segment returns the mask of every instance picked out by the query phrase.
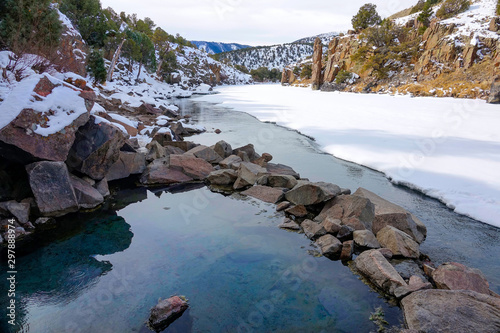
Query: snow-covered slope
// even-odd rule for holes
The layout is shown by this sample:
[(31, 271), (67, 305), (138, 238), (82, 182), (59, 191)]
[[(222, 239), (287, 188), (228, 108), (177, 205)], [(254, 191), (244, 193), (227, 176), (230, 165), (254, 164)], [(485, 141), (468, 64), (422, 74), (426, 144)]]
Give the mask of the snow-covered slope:
[(339, 32), (331, 32), (327, 33), (319, 34), (318, 35), (302, 38), (294, 42), (295, 43), (314, 43), (315, 39), (319, 37), (323, 44), (324, 45), (328, 45), (331, 40), (335, 37), (339, 35)]
[(405, 96), (341, 93), (325, 93), (308, 89), (270, 85), (254, 85), (248, 86), (219, 88), (220, 94), (201, 97), (206, 101), (218, 103), (255, 116), (262, 121), (271, 121), (297, 130), (316, 139), (326, 152), (343, 159), (373, 168), (386, 174), (393, 182), (409, 186), (440, 200), (459, 213), (467, 215), (484, 222), (500, 227), (500, 137), (497, 125), (500, 121), (498, 106), (488, 104), (480, 100), (464, 100), (448, 98), (412, 98)]
[(244, 45), (236, 43), (223, 43), (217, 42), (195, 41), (191, 41), (192, 44), (196, 45), (199, 49), (204, 51), (208, 53), (209, 54), (215, 54), (225, 52), (233, 51), (237, 50), (252, 47), (249, 45)]
[(266, 67), (270, 69), (276, 68), (281, 70), (289, 64), (298, 62), (312, 56), (313, 50), (312, 44), (298, 43), (292, 43), (288, 44), (283, 44), (268, 46), (255, 47), (218, 54), (221, 61), (226, 60), (230, 62), (231, 64), (244, 66), (249, 70), (256, 69), (260, 67)]

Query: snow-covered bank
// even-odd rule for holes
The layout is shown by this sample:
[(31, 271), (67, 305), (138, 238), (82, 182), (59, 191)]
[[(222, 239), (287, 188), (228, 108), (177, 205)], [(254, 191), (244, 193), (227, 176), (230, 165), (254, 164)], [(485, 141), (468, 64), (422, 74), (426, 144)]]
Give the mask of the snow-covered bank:
[(370, 95), (343, 93), (329, 93), (276, 85), (256, 85), (252, 86), (233, 86), (217, 88), (221, 94), (199, 97), (205, 101), (217, 103), (251, 114), (263, 121), (271, 121), (300, 131), (315, 138), (325, 151), (337, 157), (370, 167), (385, 173), (393, 182), (404, 184), (441, 200), (457, 212), (496, 226), (500, 227), (500, 133), (497, 128), (500, 123), (500, 107), (477, 100), (442, 98), (412, 98), (408, 96)]

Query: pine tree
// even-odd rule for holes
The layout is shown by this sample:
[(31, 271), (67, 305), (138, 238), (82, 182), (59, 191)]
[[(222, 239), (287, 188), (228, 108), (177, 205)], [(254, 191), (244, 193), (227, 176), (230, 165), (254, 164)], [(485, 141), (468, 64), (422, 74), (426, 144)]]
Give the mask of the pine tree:
[(87, 61), (87, 70), (96, 83), (102, 83), (106, 81), (107, 72), (105, 66), (104, 60), (101, 53), (97, 50), (93, 50), (88, 56)]
[(359, 10), (357, 14), (351, 20), (353, 28), (356, 30), (363, 30), (371, 26), (380, 24), (381, 20), (379, 15), (376, 10), (376, 5), (369, 3), (362, 6)]

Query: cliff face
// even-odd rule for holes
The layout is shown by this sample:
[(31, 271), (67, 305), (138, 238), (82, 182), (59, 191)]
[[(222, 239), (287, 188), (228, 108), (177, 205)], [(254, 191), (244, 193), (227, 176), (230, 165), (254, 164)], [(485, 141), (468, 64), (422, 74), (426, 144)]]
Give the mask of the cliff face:
[[(322, 90), (340, 90), (362, 92), (410, 93), (422, 96), (451, 96), (455, 97), (484, 98), (488, 97), (491, 84), (500, 73), (500, 45), (498, 17), (475, 17), (469, 20), (481, 25), (482, 29), (465, 25), (461, 19), (441, 21), (434, 18), (423, 34), (418, 32), (422, 30), (422, 24), (414, 18), (404, 22), (395, 22), (399, 33), (390, 46), (393, 53), (389, 56), (387, 51), (380, 52), (381, 47), (388, 49), (387, 45), (377, 45), (367, 33), (345, 35), (336, 37), (329, 43), (327, 55), (322, 61)], [(340, 72), (343, 77), (356, 74), (360, 79), (347, 82), (337, 79)], [(381, 68), (373, 65), (382, 54), (387, 58), (378, 63)], [(291, 82), (289, 72), (285, 69), (288, 74), (284, 81)], [(467, 13), (463, 13), (465, 19), (473, 16)], [(386, 75), (379, 75), (384, 70)], [(294, 83), (301, 83), (297, 78)]]

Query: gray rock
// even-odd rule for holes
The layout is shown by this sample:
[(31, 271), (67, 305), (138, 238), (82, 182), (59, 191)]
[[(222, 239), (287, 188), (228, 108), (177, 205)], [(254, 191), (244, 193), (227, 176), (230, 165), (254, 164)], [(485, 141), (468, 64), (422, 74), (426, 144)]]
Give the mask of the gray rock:
[(355, 230), (353, 233), (353, 239), (356, 244), (357, 245), (363, 248), (367, 248), (374, 249), (379, 248), (381, 247), (377, 239), (373, 233), (371, 231), (367, 230)]
[(164, 330), (173, 322), (182, 315), (184, 311), (188, 308), (188, 303), (182, 298), (178, 296), (173, 296), (169, 298), (162, 300), (160, 299), (157, 305), (152, 308), (151, 311), (150, 316), (148, 320), (148, 324), (154, 331), (159, 332)]
[(211, 148), (203, 145), (200, 145), (186, 152), (186, 154), (191, 154), (198, 158), (200, 158), (212, 164), (215, 164), (220, 162), (223, 158)]
[(25, 202), (20, 203), (16, 201), (12, 200), (13, 201), (9, 201), (0, 203), (0, 209), (10, 213), (14, 217), (16, 218), (19, 223), (24, 224), (28, 222), (29, 222), (29, 218), (30, 212), (31, 207), (29, 203)]
[(310, 239), (316, 239), (322, 236), (326, 235), (326, 231), (323, 227), (323, 226), (311, 220), (304, 220), (301, 224), (301, 226), (306, 236)]
[(355, 195), (340, 195), (331, 200), (326, 203), (324, 208), (318, 216), (317, 219), (321, 221), (328, 216), (337, 219), (342, 219), (343, 224), (352, 226), (355, 230), (372, 230), (372, 224), (374, 217), (374, 206), (368, 199)]
[(471, 268), (459, 263), (445, 263), (441, 265), (432, 273), (432, 277), (438, 289), (459, 290), (470, 290), (484, 294), (490, 294), (489, 284), (482, 272), (479, 269)]
[(377, 235), (377, 239), (382, 247), (387, 248), (391, 250), (394, 256), (402, 256), (408, 258), (419, 258), (420, 254), (419, 249), (419, 244), (413, 240), (410, 236), (394, 227), (390, 226), (387, 226), (380, 230)]
[(267, 173), (267, 170), (255, 164), (248, 162), (241, 162), (238, 172), (238, 177), (233, 187), (235, 189), (240, 189), (245, 187), (254, 185), (258, 178)]
[(214, 147), (214, 151), (224, 159), (228, 157), (232, 154), (232, 148), (230, 144), (222, 140), (218, 142), (217, 142)]
[(182, 123), (183, 122), (174, 122), (176, 123), (172, 123), (170, 126), (171, 131), (173, 132), (176, 139), (177, 139), (185, 135), (188, 135), (189, 133), (184, 127)]
[(195, 142), (187, 141), (173, 141), (171, 142), (164, 142), (164, 144), (165, 148), (170, 147), (178, 148), (182, 150), (184, 152), (186, 152), (191, 149), (197, 146), (198, 144), (193, 143)]
[(396, 288), (403, 286), (407, 286), (406, 282), (401, 277), (394, 268), (378, 250), (370, 250), (361, 253), (354, 261), (356, 269), (370, 280), (374, 285), (391, 295), (394, 295)]
[(319, 182), (315, 183), (306, 181), (299, 181), (297, 185), (292, 189), (286, 193), (286, 200), (294, 204), (299, 205), (312, 205), (321, 203), (326, 201), (334, 197), (340, 193), (340, 188), (336, 185), (327, 183)]
[(149, 150), (145, 158), (146, 161), (151, 162), (157, 159), (160, 159), (165, 157), (168, 155), (167, 152), (166, 148), (162, 146), (159, 142), (158, 142), (154, 140), (147, 144), (146, 148), (149, 149)]
[(487, 102), (491, 104), (500, 104), (500, 76), (499, 76), (495, 78), (491, 86), (490, 90), (490, 94)]
[(125, 138), (121, 130), (114, 126), (103, 122), (96, 124), (94, 116), (91, 116), (89, 121), (77, 130), (75, 141), (70, 151), (66, 162), (69, 167), (82, 173), (96, 180), (100, 180), (105, 177), (109, 169), (120, 157), (120, 149), (125, 142)]
[(241, 194), (250, 196), (258, 199), (265, 202), (272, 203), (277, 203), (283, 198), (284, 194), (283, 190), (266, 186), (256, 185), (242, 192)]
[(317, 239), (316, 243), (320, 248), (323, 255), (328, 257), (332, 257), (334, 258), (339, 257), (342, 251), (342, 243), (336, 238), (333, 235), (327, 234), (323, 236), (322, 236)]
[(212, 172), (208, 175), (207, 180), (210, 184), (215, 185), (232, 185), (236, 180), (238, 176), (236, 171), (231, 169), (220, 169), (222, 170), (217, 170)]
[(232, 152), (233, 155), (237, 155), (241, 152), (245, 153), (248, 158), (250, 162), (257, 160), (260, 156), (260, 155), (256, 153), (254, 148), (253, 144), (247, 144), (247, 145), (234, 149)]
[(101, 204), (104, 200), (103, 196), (94, 188), (90, 184), (79, 178), (75, 176), (70, 174), (70, 180), (73, 187), (74, 191), (79, 207), (86, 209), (91, 209), (96, 207)]
[(219, 165), (223, 168), (230, 169), (234, 169), (233, 167), (236, 163), (239, 169), (240, 164), (242, 161), (243, 160), (239, 157), (235, 155), (231, 155), (220, 162), (219, 161)]
[(405, 322), (408, 328), (428, 333), (455, 332), (494, 333), (499, 332), (500, 326), (500, 298), (494, 297), (471, 291), (445, 290), (431, 290), (433, 289), (414, 292), (402, 300), (401, 305), (403, 310)]
[(337, 238), (343, 242), (348, 241), (346, 240), (351, 240), (353, 239), (353, 235), (354, 229), (351, 227), (346, 225), (342, 225), (338, 233), (337, 234)]
[(43, 161), (27, 165), (26, 168), (29, 178), (30, 186), (34, 195), (37, 205), (43, 216), (61, 216), (78, 210), (78, 203), (70, 179), (66, 164), (62, 162), (55, 162)]
[(291, 189), (297, 185), (297, 181), (293, 176), (289, 175), (282, 175), (270, 174), (267, 178), (267, 182), (269, 186), (276, 187)]
[(277, 226), (280, 228), (297, 231), (300, 230), (300, 226), (295, 222), (288, 218), (285, 218), (283, 222)]
[(98, 192), (104, 197), (106, 197), (110, 195), (109, 187), (108, 186), (108, 182), (106, 178), (105, 178), (100, 181), (96, 183), (94, 187), (95, 187)]
[[(128, 152), (120, 151), (120, 155), (118, 160), (111, 166), (107, 173), (105, 178), (109, 181), (126, 178), (131, 175), (143, 173), (146, 168), (146, 155), (142, 153), (132, 152)], [(160, 148), (164, 149), (163, 147)]]
[(167, 142), (171, 142), (172, 140), (172, 136), (170, 132), (158, 132), (153, 136), (152, 140), (158, 142), (161, 146), (165, 146)]
[(404, 232), (412, 237), (416, 241), (420, 243), (425, 239), (427, 232), (425, 225), (415, 216), (407, 211), (403, 208), (386, 200), (363, 188), (360, 188), (353, 194), (370, 200), (374, 205), (375, 210), (374, 211), (375, 216), (373, 222), (372, 230), (376, 236), (381, 229), (388, 225), (392, 226)]

